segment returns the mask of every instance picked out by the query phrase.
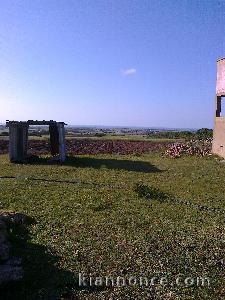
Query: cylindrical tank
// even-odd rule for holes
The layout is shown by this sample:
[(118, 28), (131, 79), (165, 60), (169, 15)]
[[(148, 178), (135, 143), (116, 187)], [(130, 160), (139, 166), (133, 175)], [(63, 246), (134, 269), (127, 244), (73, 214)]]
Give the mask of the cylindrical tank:
[(225, 96), (225, 58), (223, 58), (218, 60), (217, 61), (217, 75), (216, 92), (217, 96)]

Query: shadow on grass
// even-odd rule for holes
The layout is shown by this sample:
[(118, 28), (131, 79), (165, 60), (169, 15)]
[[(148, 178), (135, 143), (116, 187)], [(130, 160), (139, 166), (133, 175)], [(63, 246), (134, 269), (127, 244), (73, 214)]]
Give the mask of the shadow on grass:
[(175, 198), (172, 194), (166, 193), (157, 188), (149, 186), (142, 184), (136, 184), (134, 188), (134, 190), (140, 198), (144, 198), (150, 200), (156, 200), (160, 202), (161, 203), (166, 202), (172, 204), (179, 204), (189, 206), (198, 210), (216, 213), (225, 214), (225, 211), (221, 209), (218, 207), (209, 207), (204, 205), (193, 203), (189, 201)]
[(142, 184), (136, 184), (134, 188), (134, 190), (138, 195), (140, 198), (144, 198), (148, 199), (157, 200), (161, 202), (168, 201), (172, 199), (173, 199), (172, 195), (168, 194), (163, 192), (157, 188), (149, 186)]
[[(117, 159), (94, 158), (92, 157), (68, 156), (66, 162), (62, 165), (69, 166), (80, 168), (91, 168), (100, 169), (102, 168), (118, 170), (123, 170), (130, 171), (147, 173), (156, 172), (160, 172), (162, 171), (155, 166), (148, 162), (142, 161), (125, 160)], [(58, 164), (60, 163), (54, 161), (50, 161), (49, 158), (40, 157), (36, 157), (35, 160), (31, 160), (31, 161), (27, 163), (37, 165), (43, 164), (45, 165), (52, 164)]]
[[(47, 247), (32, 243), (31, 238), (26, 226), (22, 225), (16, 227), (11, 229), (10, 234), (10, 239), (12, 246), (12, 254), (13, 256), (22, 258), (22, 264), (24, 272), (24, 276), (22, 280), (18, 282), (8, 284), (0, 288), (0, 299), (33, 300), (37, 300), (39, 299), (44, 300), (71, 299), (72, 292), (77, 292), (81, 289), (79, 286), (78, 275), (79, 271), (75, 274), (67, 270), (61, 269), (58, 267), (59, 257), (51, 253)], [(96, 287), (86, 287), (87, 293), (97, 292), (103, 290)]]

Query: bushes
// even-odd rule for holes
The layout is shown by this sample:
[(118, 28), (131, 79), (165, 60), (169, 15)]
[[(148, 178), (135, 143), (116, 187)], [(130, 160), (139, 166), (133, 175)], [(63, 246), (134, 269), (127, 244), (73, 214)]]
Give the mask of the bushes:
[(203, 140), (208, 139), (213, 137), (213, 130), (211, 129), (203, 128), (198, 130), (197, 129), (196, 134), (197, 138)]
[(213, 134), (213, 129), (203, 128), (196, 131), (177, 131), (173, 130), (165, 131), (151, 131), (148, 133), (148, 137), (152, 138), (173, 139), (186, 139), (184, 140), (199, 139), (203, 140), (205, 139), (212, 138)]
[(169, 157), (176, 158), (180, 157), (180, 156), (184, 155), (195, 156), (193, 155), (200, 156), (205, 156), (210, 154), (211, 152), (211, 139), (206, 139), (208, 140), (192, 140), (187, 142), (181, 143), (175, 143), (171, 146), (165, 151), (165, 155)]
[(0, 136), (9, 136), (9, 132), (4, 131), (0, 133)]

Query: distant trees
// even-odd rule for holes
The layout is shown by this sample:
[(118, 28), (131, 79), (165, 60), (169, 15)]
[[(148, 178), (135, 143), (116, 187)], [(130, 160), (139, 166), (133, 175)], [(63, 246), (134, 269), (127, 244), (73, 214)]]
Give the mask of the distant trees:
[(148, 137), (151, 138), (169, 139), (191, 139), (194, 135), (194, 133), (190, 131), (176, 131), (170, 130), (172, 131), (151, 131), (148, 133)]
[(171, 139), (183, 139), (187, 140), (196, 139), (201, 139), (201, 140), (205, 139), (212, 138), (213, 134), (213, 129), (203, 128), (196, 131), (177, 131), (173, 130), (163, 131), (149, 131), (147, 135), (148, 135), (149, 138)]
[(95, 136), (98, 137), (102, 137), (106, 136), (106, 133), (102, 132), (98, 132), (100, 133), (95, 133)]
[(200, 129), (196, 131), (196, 135), (198, 138), (199, 139), (203, 139), (212, 138), (213, 136), (213, 130), (211, 129), (205, 128), (201, 128), (203, 129)]
[(9, 132), (5, 131), (4, 131), (0, 133), (0, 136), (9, 136)]

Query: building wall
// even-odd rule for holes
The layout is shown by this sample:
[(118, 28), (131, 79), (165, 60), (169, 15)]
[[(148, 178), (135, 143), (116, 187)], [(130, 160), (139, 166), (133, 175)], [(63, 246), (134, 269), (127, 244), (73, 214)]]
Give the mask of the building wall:
[(225, 117), (221, 117), (221, 101), (224, 101), (225, 91), (225, 58), (224, 58), (217, 61), (217, 72), (216, 93), (216, 99), (215, 116), (214, 129), (213, 134), (212, 153), (216, 154), (224, 158), (225, 158)]
[(27, 155), (27, 150), (28, 130), (28, 126), (22, 126), (10, 125), (9, 128), (9, 153), (10, 161), (18, 161), (24, 159)]
[(224, 158), (225, 158), (225, 117), (217, 117), (215, 118), (215, 122), (213, 136), (212, 152)]
[(217, 61), (217, 77), (216, 90), (216, 94), (220, 96), (221, 95), (225, 95), (225, 59), (222, 59)]

